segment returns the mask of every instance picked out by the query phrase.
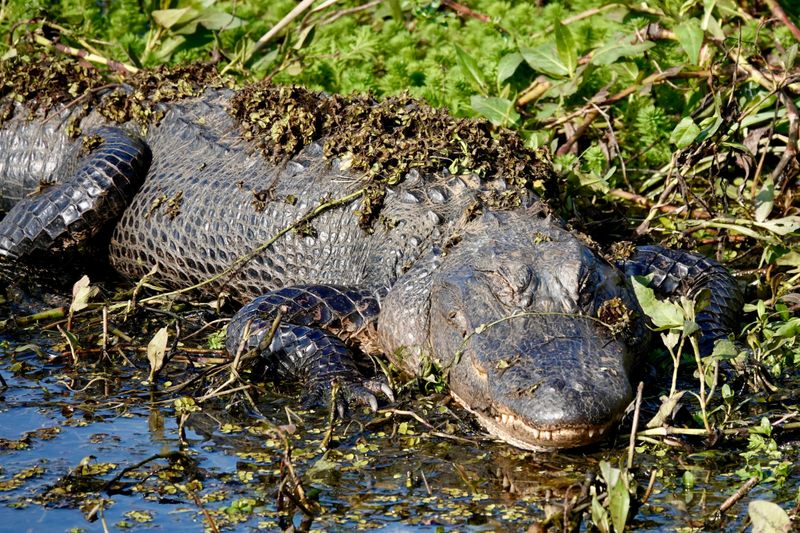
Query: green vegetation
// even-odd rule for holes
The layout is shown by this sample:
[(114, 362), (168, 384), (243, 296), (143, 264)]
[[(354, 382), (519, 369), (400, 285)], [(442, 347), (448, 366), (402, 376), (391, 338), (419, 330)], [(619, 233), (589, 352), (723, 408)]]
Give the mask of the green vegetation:
[[(789, 11), (794, 2), (769, 0), (762, 2), (649, 0), (608, 4), (594, 0), (545, 3), (475, 0), (461, 2), (413, 0), (298, 2), (291, 0), (184, 1), (0, 0), (0, 57), (5, 61), (30, 61), (32, 50), (85, 57), (112, 78), (127, 79), (137, 70), (202, 61), (244, 83), (265, 79), (331, 93), (369, 93), (384, 97), (406, 94), (462, 117), (483, 117), (496, 127), (496, 136), (508, 135), (500, 127), (518, 130), (527, 149), (548, 149), (559, 178), (543, 184), (550, 203), (566, 220), (605, 246), (616, 240), (651, 241), (702, 251), (736, 269), (747, 286), (746, 323), (737, 343), (720, 343), (712, 356), (699, 357), (694, 316), (703, 301), (658, 302), (643, 284), (636, 290), (667, 348), (657, 362), (673, 379), (649, 423), (643, 421), (631, 452), (655, 457), (651, 470), (665, 488), (688, 497), (700, 483), (690, 463), (703, 453), (684, 452), (682, 478), (670, 480), (672, 447), (723, 448), (734, 483), (748, 489), (759, 483), (777, 491), (790, 484), (800, 506), (796, 467), (797, 448), (783, 443), (800, 428), (797, 394), (800, 363), (800, 214), (798, 146), (800, 83), (798, 13)], [(580, 498), (543, 521), (544, 525), (574, 524), (581, 512), (601, 531), (621, 531), (634, 509), (648, 501), (647, 476), (632, 469), (600, 463), (599, 481)], [(755, 524), (783, 527), (788, 513), (765, 502), (753, 501), (748, 514)], [(223, 508), (233, 524), (250, 515), (258, 502), (244, 495)], [(747, 388), (723, 382), (718, 377), (732, 368), (744, 376)], [(179, 429), (199, 407), (193, 401), (179, 411)], [(678, 366), (695, 371), (695, 383), (679, 380)], [(703, 518), (706, 527), (718, 526), (724, 510)], [(302, 496), (302, 484), (294, 478), (291, 498)], [(329, 455), (308, 464), (321, 469)], [(0, 87), (20, 95), (24, 86)], [(681, 420), (678, 405), (689, 411)]]

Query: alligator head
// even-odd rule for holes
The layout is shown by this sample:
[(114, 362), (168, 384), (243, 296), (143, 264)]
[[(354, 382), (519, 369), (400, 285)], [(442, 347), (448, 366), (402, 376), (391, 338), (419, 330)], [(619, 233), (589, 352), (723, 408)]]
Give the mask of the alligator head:
[[(518, 447), (530, 449), (577, 447), (600, 439), (623, 414), (632, 397), (629, 375), (634, 345), (641, 342), (644, 329), (621, 273), (594, 254), (585, 244), (554, 221), (522, 211), (488, 213), (466, 226), (462, 240), (448, 252), (432, 275), (429, 304), (428, 342), (433, 355), (449, 372), (449, 385), (453, 396), (476, 417), (489, 432)], [(629, 322), (613, 329), (601, 318), (609, 303), (631, 312), (622, 318)]]

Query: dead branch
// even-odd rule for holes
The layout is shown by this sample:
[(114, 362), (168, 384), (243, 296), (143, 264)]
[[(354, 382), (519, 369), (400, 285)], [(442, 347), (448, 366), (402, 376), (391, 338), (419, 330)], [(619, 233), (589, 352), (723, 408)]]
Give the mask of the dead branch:
[(468, 7), (451, 0), (442, 0), (441, 5), (454, 11), (460, 15), (473, 18), (485, 23), (491, 22), (491, 16), (476, 12)]
[(765, 0), (765, 2), (770, 9), (773, 15), (784, 24), (798, 41), (800, 41), (800, 29), (793, 23), (777, 0)]

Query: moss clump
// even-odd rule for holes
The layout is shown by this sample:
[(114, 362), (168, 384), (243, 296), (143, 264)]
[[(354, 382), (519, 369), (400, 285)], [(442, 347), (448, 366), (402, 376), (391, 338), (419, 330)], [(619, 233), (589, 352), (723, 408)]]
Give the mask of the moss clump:
[(98, 110), (103, 116), (114, 122), (121, 123), (132, 120), (143, 126), (159, 122), (165, 113), (159, 104), (198, 96), (207, 88), (233, 87), (233, 81), (218, 74), (212, 65), (205, 64), (191, 64), (168, 67), (163, 66), (150, 70), (143, 70), (126, 79), (125, 84), (133, 90), (123, 87), (119, 87), (109, 94), (105, 95), (99, 105)]
[(82, 155), (86, 155), (102, 145), (104, 141), (103, 137), (99, 135), (87, 135), (82, 138), (81, 153)]
[(313, 142), (322, 142), (326, 157), (340, 157), (355, 172), (364, 176), (367, 184), (360, 215), (362, 225), (369, 226), (378, 218), (387, 185), (397, 184), (413, 169), (424, 176), (446, 169), (453, 174), (477, 174), (484, 182), (502, 178), (508, 187), (501, 192), (483, 187), (482, 203), (494, 208), (505, 209), (519, 206), (522, 194), (551, 176), (551, 165), (538, 153), (527, 148), (518, 134), (506, 129), (496, 129), (486, 120), (456, 119), (445, 110), (433, 108), (407, 95), (394, 96), (378, 101), (368, 96), (328, 96), (297, 87), (256, 84), (238, 92), (232, 102), (232, 113), (239, 120), (245, 137), (256, 142), (266, 157), (274, 162), (285, 161)]
[(99, 88), (107, 83), (90, 64), (58, 56), (49, 56), (41, 53), (21, 54), (0, 63), (0, 122), (13, 116), (13, 102), (21, 103), (34, 112), (41, 110), (45, 112), (58, 104), (70, 102), (84, 95), (91, 94)]
[[(13, 102), (18, 102), (33, 112), (45, 113), (63, 104), (81, 104), (84, 114), (94, 107), (105, 117), (111, 121), (121, 123), (133, 120), (143, 126), (159, 121), (164, 112), (159, 109), (159, 103), (197, 96), (207, 88), (227, 86), (232, 88), (232, 80), (220, 76), (212, 65), (202, 64), (180, 65), (172, 67), (162, 67), (144, 71), (122, 78), (119, 73), (102, 71), (85, 62), (69, 57), (49, 54), (35, 50), (29, 53), (21, 53), (11, 59), (0, 64), (0, 122), (11, 117), (14, 110)], [(72, 128), (76, 133), (80, 133), (74, 122)]]

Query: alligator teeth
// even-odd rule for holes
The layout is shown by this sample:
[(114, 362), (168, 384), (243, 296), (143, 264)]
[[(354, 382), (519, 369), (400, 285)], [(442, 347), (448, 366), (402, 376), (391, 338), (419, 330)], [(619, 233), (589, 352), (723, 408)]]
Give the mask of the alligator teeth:
[(607, 427), (602, 427), (598, 429), (598, 434), (601, 435), (605, 432), (606, 428)]
[(594, 429), (589, 429), (587, 433), (588, 437), (589, 438), (593, 438), (595, 433)]
[(502, 414), (501, 416), (501, 420), (502, 424), (506, 425), (508, 424), (509, 416), (506, 414)]
[(552, 439), (552, 432), (546, 430), (542, 430), (539, 432), (541, 440), (548, 440), (548, 441)]
[(535, 439), (539, 439), (539, 437), (540, 433), (538, 429), (534, 428), (530, 428), (530, 431), (532, 435)]

